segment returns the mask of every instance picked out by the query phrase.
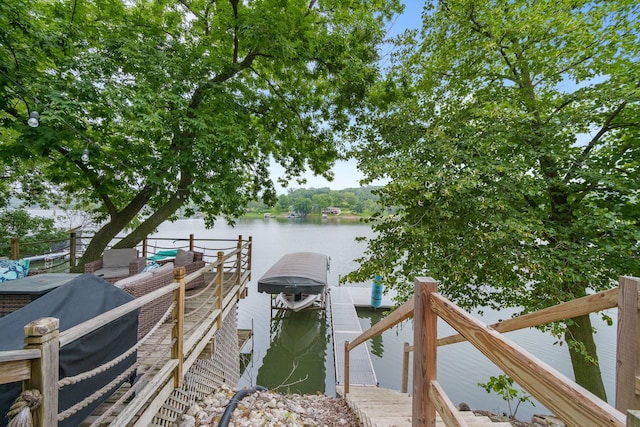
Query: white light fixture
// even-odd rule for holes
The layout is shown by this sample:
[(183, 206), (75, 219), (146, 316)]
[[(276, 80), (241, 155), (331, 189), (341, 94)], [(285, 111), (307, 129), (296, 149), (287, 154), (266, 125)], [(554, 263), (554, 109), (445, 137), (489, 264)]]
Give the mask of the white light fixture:
[(88, 162), (89, 158), (89, 152), (88, 147), (86, 147), (83, 152), (81, 158), (83, 162)]
[(36, 111), (32, 111), (27, 122), (27, 124), (31, 127), (38, 127), (39, 123), (39, 113)]

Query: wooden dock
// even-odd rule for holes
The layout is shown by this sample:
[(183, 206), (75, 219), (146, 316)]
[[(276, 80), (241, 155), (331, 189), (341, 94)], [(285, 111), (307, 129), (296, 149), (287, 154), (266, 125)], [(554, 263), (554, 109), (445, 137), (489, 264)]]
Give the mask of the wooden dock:
[[(362, 287), (344, 287), (330, 287), (329, 291), (336, 373), (336, 384), (343, 384), (344, 370), (344, 341), (351, 341), (363, 332), (357, 316), (356, 307), (370, 307), (371, 295), (371, 289)], [(367, 345), (361, 345), (350, 352), (350, 384), (364, 386), (377, 386), (378, 382)], [(381, 308), (390, 308), (393, 304), (391, 296), (384, 294)]]
[[(337, 393), (345, 398), (348, 405), (358, 417), (363, 427), (412, 427), (412, 397), (399, 391), (374, 387), (351, 387), (349, 392), (345, 397), (342, 386), (337, 386)], [(466, 425), (473, 427), (511, 427), (510, 422), (493, 422), (489, 417), (477, 415), (470, 411), (456, 411), (455, 415), (465, 421)], [(437, 414), (435, 427), (445, 427), (445, 422)]]

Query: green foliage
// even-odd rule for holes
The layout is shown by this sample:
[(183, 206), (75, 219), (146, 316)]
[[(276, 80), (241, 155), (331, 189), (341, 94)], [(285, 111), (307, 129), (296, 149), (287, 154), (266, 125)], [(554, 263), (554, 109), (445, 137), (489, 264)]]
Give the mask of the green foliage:
[(3, 234), (0, 234), (0, 256), (11, 256), (11, 239), (15, 238), (19, 239), (21, 250), (21, 255), (30, 255), (43, 254), (49, 252), (56, 243), (60, 243), (69, 240), (69, 233), (56, 227), (53, 219), (33, 216), (23, 209), (4, 209), (0, 211), (0, 229), (5, 230)]
[[(33, 194), (63, 194), (92, 212), (96, 222), (105, 224), (91, 245), (102, 246), (125, 227), (132, 226), (132, 232), (122, 245), (133, 245), (186, 204), (185, 214), (198, 210), (210, 226), (221, 215), (231, 221), (242, 213), (249, 202), (259, 198), (272, 205), (277, 197), (267, 168), (277, 161), (286, 170), (280, 180), (285, 183), (308, 170), (331, 178), (330, 166), (343, 153), (342, 136), (379, 73), (377, 47), (383, 40), (385, 25), (401, 7), (399, 0), (351, 1), (255, 1), (187, 2), (99, 0), (91, 3), (8, 0), (0, 5), (0, 135), (11, 134), (0, 145), (0, 159), (12, 159), (4, 164), (13, 191), (26, 198)], [(36, 108), (40, 111), (40, 126), (32, 129), (24, 124), (29, 111)], [(89, 247), (88, 256), (98, 255), (102, 247)], [(23, 171), (37, 168), (38, 173), (25, 177)], [(90, 153), (87, 161), (81, 157), (86, 149)]]
[[(488, 393), (497, 393), (502, 399), (506, 401), (509, 409), (509, 417), (515, 419), (517, 411), (521, 403), (528, 402), (535, 406), (530, 395), (526, 394), (524, 391), (513, 388), (513, 379), (503, 373), (497, 377), (490, 375), (490, 380), (486, 383), (478, 383), (478, 386), (483, 388)], [(517, 402), (514, 409), (512, 407), (512, 402)]]
[(375, 274), (383, 274), (385, 285), (398, 289), (401, 296), (410, 297), (415, 276), (430, 276), (439, 281), (439, 291), (464, 307), (517, 307), (528, 312), (613, 287), (620, 275), (640, 275), (639, 185), (640, 179), (640, 95), (639, 90), (640, 24), (636, 2), (627, 0), (587, 1), (468, 0), (452, 2), (428, 1), (420, 38), (410, 33), (399, 38), (392, 68), (372, 92), (370, 110), (359, 118), (360, 132), (353, 137), (360, 142), (355, 154), (368, 182), (386, 178), (389, 183), (377, 193), (382, 206), (398, 206), (398, 216), (374, 221), (377, 237), (371, 240), (358, 270), (343, 279), (347, 281), (366, 281)]

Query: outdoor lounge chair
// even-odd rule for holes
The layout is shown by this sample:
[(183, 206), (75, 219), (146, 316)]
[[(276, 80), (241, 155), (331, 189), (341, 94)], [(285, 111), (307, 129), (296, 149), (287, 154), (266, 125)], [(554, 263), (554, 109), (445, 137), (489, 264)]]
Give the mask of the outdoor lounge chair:
[(102, 258), (85, 264), (85, 273), (92, 273), (111, 283), (114, 283), (119, 280), (142, 272), (146, 264), (146, 257), (138, 257), (138, 252), (136, 248), (126, 248), (122, 249), (114, 249), (104, 250)]

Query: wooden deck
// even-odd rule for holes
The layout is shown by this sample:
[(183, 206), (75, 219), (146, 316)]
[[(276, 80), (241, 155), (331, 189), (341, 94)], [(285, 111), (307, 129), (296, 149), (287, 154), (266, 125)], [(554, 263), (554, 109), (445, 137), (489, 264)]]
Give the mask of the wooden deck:
[[(174, 388), (173, 380), (167, 381), (167, 370), (173, 369), (170, 340), (173, 322), (167, 321), (160, 326), (138, 350), (137, 357), (139, 365), (136, 371), (137, 381), (133, 387), (128, 383), (123, 384), (117, 392), (113, 394), (82, 423), (81, 427), (98, 427), (131, 425), (140, 426), (157, 425), (150, 422), (163, 405)], [(236, 283), (232, 279), (231, 284), (223, 286), (221, 311), (218, 307), (216, 290), (208, 288), (191, 290), (186, 292), (184, 316), (184, 358), (183, 371), (186, 372), (198, 358), (205, 357), (212, 352), (212, 341), (214, 334), (221, 328), (221, 320), (227, 316), (237, 301), (243, 296), (247, 281)], [(139, 414), (130, 421), (132, 412)], [(165, 382), (164, 386), (159, 386), (157, 382)]]
[[(349, 392), (345, 397), (345, 401), (358, 417), (364, 427), (412, 427), (412, 397), (395, 390), (373, 387), (357, 387), (351, 386)], [(507, 422), (493, 422), (489, 417), (476, 415), (470, 411), (456, 411), (455, 414), (460, 417), (471, 427), (513, 427)], [(444, 421), (437, 415), (435, 427), (445, 427)], [(337, 390), (338, 395), (344, 396), (342, 387), (338, 385)]]
[[(370, 307), (370, 298), (371, 292), (370, 288), (350, 287), (330, 287), (329, 289), (335, 361), (336, 384), (342, 384), (344, 380), (344, 341), (351, 341), (363, 332), (357, 316), (356, 307)], [(350, 383), (354, 385), (367, 386), (377, 386), (378, 384), (367, 345), (361, 345), (352, 351), (350, 357)], [(390, 295), (384, 295), (381, 308), (390, 308), (393, 304)]]

